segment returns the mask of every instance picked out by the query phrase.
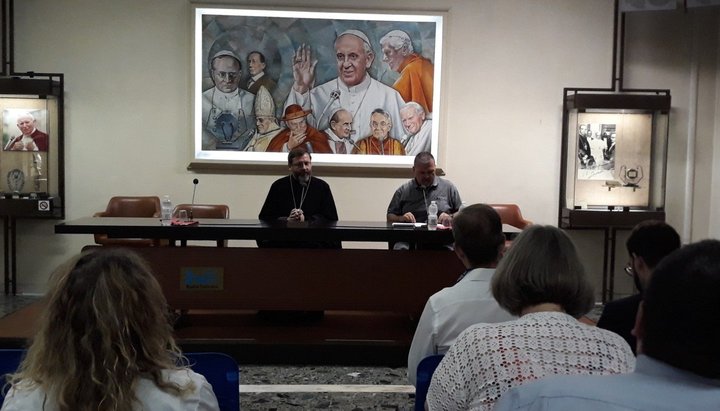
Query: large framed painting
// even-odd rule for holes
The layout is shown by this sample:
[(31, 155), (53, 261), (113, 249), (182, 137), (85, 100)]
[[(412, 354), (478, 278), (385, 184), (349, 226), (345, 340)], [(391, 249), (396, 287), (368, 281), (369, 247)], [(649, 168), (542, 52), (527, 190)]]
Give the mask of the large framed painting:
[(386, 14), (351, 12), (314, 12), (299, 10), (267, 10), (231, 8), (210, 8), (194, 5), (193, 135), (194, 161), (202, 163), (286, 164), (288, 151), (300, 146), (310, 151), (316, 164), (370, 167), (407, 167), (418, 152), (429, 151), (437, 156), (439, 142), (443, 14)]

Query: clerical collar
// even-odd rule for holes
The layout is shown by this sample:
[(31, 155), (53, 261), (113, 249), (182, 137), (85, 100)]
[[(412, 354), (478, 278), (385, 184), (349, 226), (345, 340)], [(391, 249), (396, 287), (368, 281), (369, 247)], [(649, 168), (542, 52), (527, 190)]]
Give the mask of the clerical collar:
[(214, 95), (216, 94), (217, 95), (224, 98), (229, 99), (236, 98), (234, 97), (239, 96), (239, 88), (234, 90), (230, 92), (224, 92), (215, 87), (214, 90)]
[(263, 136), (267, 135), (271, 133), (275, 132), (280, 129), (280, 126), (276, 124), (272, 126), (272, 128), (267, 131), (263, 133), (258, 131), (257, 135)]
[(357, 85), (349, 87), (342, 81), (338, 81), (340, 90), (343, 89), (350, 93), (359, 93), (364, 91), (368, 89), (370, 85), (372, 80), (368, 73), (366, 74), (362, 82)]
[(342, 142), (344, 143), (349, 141), (347, 139), (343, 139), (337, 136), (331, 128), (329, 128), (325, 130), (326, 135), (327, 134), (331, 141), (336, 142)]

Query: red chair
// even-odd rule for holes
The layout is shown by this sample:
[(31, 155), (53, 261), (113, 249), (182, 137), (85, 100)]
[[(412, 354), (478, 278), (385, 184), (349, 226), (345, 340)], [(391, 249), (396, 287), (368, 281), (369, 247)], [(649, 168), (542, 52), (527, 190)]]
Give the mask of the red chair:
[[(95, 213), (93, 217), (145, 217), (160, 218), (161, 214), (160, 198), (156, 196), (115, 196), (110, 199), (105, 211)], [(164, 244), (162, 240), (154, 239), (128, 238), (110, 238), (105, 234), (95, 234), (95, 243), (106, 246), (117, 246), (138, 247), (159, 246)]]
[[(202, 218), (203, 219), (228, 219), (230, 214), (229, 207), (223, 204), (178, 204), (173, 211), (173, 216), (177, 217), (179, 210), (186, 210), (189, 217), (196, 219)], [(225, 247), (227, 244), (227, 240), (217, 240), (217, 247)], [(181, 246), (187, 246), (187, 240), (181, 240)]]
[[(502, 224), (506, 224), (521, 230), (533, 224), (531, 220), (527, 220), (523, 217), (518, 205), (514, 204), (488, 204), (493, 207), (500, 216)], [(504, 252), (506, 252), (512, 244), (512, 239), (506, 240), (505, 245)]]

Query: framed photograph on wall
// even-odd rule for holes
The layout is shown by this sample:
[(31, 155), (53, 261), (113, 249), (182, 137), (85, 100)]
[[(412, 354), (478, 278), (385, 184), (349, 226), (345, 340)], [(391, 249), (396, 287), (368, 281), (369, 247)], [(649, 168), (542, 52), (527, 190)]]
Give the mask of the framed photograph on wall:
[(300, 10), (270, 10), (196, 7), (193, 11), (194, 24), (193, 79), (193, 161), (202, 163), (287, 164), (287, 151), (300, 146), (313, 153), (314, 164), (371, 167), (408, 167), (418, 152), (430, 151), (437, 157), (441, 122), (440, 95), (442, 52), (443, 14), (385, 14), (353, 12), (312, 12)]
[(58, 141), (57, 122), (53, 117), (58, 113), (52, 100), (25, 98), (17, 98), (1, 97), (0, 102), (0, 133), (2, 137), (2, 150), (0, 150), (0, 193), (20, 196), (32, 194), (39, 195), (47, 195), (57, 189), (57, 159)]

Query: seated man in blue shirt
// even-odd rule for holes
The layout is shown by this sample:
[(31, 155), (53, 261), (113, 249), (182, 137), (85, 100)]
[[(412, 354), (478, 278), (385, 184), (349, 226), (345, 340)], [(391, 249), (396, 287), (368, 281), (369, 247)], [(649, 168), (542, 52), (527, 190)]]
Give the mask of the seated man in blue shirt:
[[(434, 156), (428, 152), (422, 152), (416, 155), (412, 169), (414, 177), (396, 190), (388, 207), (387, 218), (387, 223), (400, 222), (412, 223), (421, 222), (427, 222), (428, 208), (431, 202), (435, 201), (438, 207), (438, 223), (448, 227), (452, 225), (452, 217), (459, 209), (462, 203), (458, 190), (451, 182), (435, 175), (436, 166)], [(394, 249), (406, 249), (410, 246), (406, 243), (397, 243)]]
[(637, 339), (638, 358), (635, 371), (629, 374), (606, 376), (572, 376), (552, 377), (518, 387), (503, 395), (496, 407), (495, 411), (522, 410), (551, 410), (555, 411), (574, 410), (592, 411), (639, 410), (720, 410), (720, 304), (720, 240), (706, 240), (681, 248), (663, 259), (655, 269), (639, 309), (634, 332)]

